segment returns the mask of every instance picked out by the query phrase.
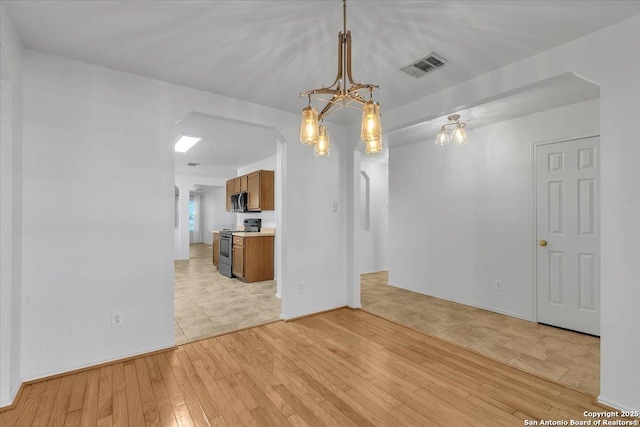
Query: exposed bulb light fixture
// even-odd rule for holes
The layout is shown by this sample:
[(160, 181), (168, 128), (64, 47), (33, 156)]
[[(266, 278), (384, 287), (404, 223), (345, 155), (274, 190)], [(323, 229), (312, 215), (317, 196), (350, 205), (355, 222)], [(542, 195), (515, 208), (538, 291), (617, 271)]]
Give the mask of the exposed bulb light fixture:
[(327, 157), (330, 153), (330, 140), (327, 127), (322, 124), (319, 127), (318, 139), (314, 147), (314, 155), (317, 157)]
[(186, 152), (202, 139), (202, 137), (198, 137), (192, 136), (182, 135), (176, 143), (175, 146), (175, 151), (184, 153)]
[[(323, 118), (328, 115), (344, 107), (357, 109), (362, 108), (362, 115), (361, 138), (365, 143), (365, 151), (369, 154), (376, 154), (382, 151), (381, 137), (382, 138), (379, 103), (373, 101), (373, 90), (379, 88), (379, 85), (354, 83), (351, 70), (351, 32), (346, 29), (346, 0), (343, 0), (343, 30), (338, 35), (338, 68), (336, 77), (333, 83), (329, 86), (311, 90), (300, 94), (302, 96), (307, 96), (309, 100), (308, 106), (303, 109), (302, 114), (300, 137), (301, 142), (305, 144), (319, 144)], [(311, 106), (312, 98), (326, 103), (325, 107), (318, 113), (316, 109)], [(322, 157), (328, 155), (328, 132), (325, 125), (324, 135), (326, 135), (327, 147), (326, 154), (317, 154), (325, 152), (324, 148), (315, 149), (315, 155)], [(368, 91), (369, 101), (363, 98)], [(346, 83), (347, 79), (349, 83), (348, 89)], [(324, 96), (330, 98), (325, 100)]]
[[(435, 145), (445, 145), (451, 141), (461, 145), (467, 143), (467, 137), (465, 129), (466, 123), (460, 121), (460, 115), (455, 114), (447, 117), (448, 122), (444, 125), (442, 127), (435, 140)], [(449, 135), (447, 127), (451, 127)]]
[(300, 141), (305, 144), (315, 144), (318, 140), (319, 135), (318, 116), (317, 110), (311, 106), (311, 98), (309, 95), (309, 106), (303, 109), (302, 114), (302, 119), (300, 137)]

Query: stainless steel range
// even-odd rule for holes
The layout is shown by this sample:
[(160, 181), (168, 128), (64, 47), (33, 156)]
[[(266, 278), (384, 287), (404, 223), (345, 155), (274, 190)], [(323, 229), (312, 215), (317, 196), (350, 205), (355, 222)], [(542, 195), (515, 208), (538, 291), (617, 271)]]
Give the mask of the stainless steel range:
[(218, 269), (220, 273), (228, 277), (233, 277), (232, 270), (232, 237), (233, 231), (229, 230), (223, 230), (218, 234), (220, 235), (219, 242), (219, 265)]
[(218, 269), (220, 273), (228, 277), (233, 277), (232, 269), (233, 255), (233, 233), (240, 232), (259, 232), (261, 228), (261, 219), (250, 218), (244, 220), (244, 231), (238, 230), (223, 230), (219, 232), (220, 239), (219, 252), (219, 265)]

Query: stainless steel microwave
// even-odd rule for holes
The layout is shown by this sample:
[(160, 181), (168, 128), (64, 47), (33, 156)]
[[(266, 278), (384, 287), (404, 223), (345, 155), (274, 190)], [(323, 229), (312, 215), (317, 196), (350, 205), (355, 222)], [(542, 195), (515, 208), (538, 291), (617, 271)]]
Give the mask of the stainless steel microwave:
[(248, 194), (247, 192), (243, 192), (231, 195), (231, 212), (247, 212), (247, 208)]

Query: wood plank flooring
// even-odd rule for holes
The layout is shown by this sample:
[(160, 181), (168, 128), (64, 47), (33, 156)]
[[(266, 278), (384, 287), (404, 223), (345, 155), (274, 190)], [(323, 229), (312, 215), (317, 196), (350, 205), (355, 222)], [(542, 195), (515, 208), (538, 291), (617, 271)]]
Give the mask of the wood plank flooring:
[(522, 426), (525, 420), (582, 420), (584, 411), (602, 411), (589, 396), (468, 351), (461, 347), (401, 326), (360, 310), (341, 309), (289, 322), (279, 322), (182, 345), (173, 350), (28, 385), (14, 409), (0, 413), (0, 426), (132, 426), (390, 426)]

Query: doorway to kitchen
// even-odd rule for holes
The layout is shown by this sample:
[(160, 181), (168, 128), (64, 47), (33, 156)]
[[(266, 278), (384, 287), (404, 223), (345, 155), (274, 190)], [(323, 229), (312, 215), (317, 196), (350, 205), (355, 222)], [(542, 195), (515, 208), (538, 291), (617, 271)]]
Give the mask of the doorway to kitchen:
[[(270, 230), (273, 237), (276, 227), (277, 205), (262, 205), (251, 212), (240, 212), (230, 207), (228, 182), (253, 173), (258, 170), (261, 178), (265, 180), (270, 171), (275, 191), (275, 198), (279, 198), (279, 162), (278, 141), (272, 129), (200, 113), (191, 112), (175, 125), (176, 140), (183, 134), (201, 139), (186, 152), (175, 152), (175, 184), (185, 197), (178, 199), (179, 217), (177, 222), (176, 245), (174, 311), (174, 335), (176, 345), (281, 319), (281, 301), (277, 295), (277, 283), (273, 272), (275, 263), (271, 257), (271, 273), (254, 282), (245, 274), (220, 274), (220, 235), (223, 230), (242, 231), (247, 218), (257, 219), (263, 231)], [(253, 257), (258, 256), (263, 262), (262, 253), (249, 256), (252, 240), (246, 244), (248, 262), (258, 262)], [(262, 234), (254, 234), (244, 240), (259, 239)], [(244, 271), (236, 265), (235, 272)], [(271, 242), (271, 254), (276, 249)], [(238, 239), (235, 244), (243, 249)]]

